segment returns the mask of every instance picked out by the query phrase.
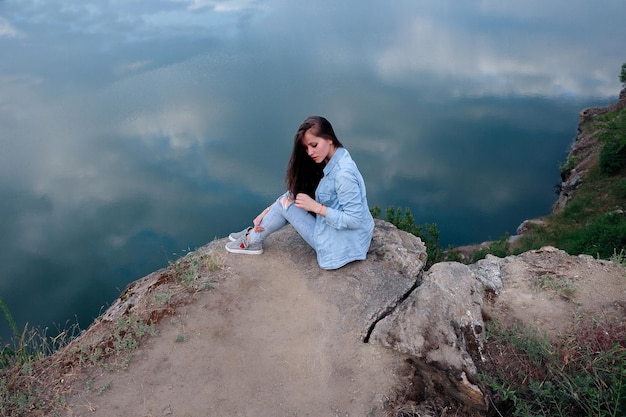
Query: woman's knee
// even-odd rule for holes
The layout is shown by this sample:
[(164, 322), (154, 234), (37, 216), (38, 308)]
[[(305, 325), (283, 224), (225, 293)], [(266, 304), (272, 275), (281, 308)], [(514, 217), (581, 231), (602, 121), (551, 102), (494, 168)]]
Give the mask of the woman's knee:
[(287, 209), (295, 200), (291, 198), (286, 195), (282, 195), (284, 196), (280, 197), (279, 201), (283, 209)]

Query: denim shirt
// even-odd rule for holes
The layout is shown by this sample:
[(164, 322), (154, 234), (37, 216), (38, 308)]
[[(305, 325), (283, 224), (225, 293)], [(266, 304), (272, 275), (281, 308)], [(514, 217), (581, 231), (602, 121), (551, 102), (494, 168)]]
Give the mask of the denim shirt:
[(324, 174), (316, 190), (316, 200), (327, 207), (327, 213), (325, 217), (318, 214), (316, 220), (314, 237), (316, 242), (316, 252), (319, 266), (324, 269), (337, 269), (352, 261), (365, 259), (370, 245), (374, 227), (374, 222), (368, 206), (364, 181), (355, 163), (346, 149), (340, 146), (335, 152), (323, 170)]

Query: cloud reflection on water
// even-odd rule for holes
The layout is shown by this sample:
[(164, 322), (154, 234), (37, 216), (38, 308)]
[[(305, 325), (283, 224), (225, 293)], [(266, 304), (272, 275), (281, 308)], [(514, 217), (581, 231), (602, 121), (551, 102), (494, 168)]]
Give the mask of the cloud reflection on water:
[(366, 177), (370, 204), (410, 206), (419, 221), (438, 222), (445, 242), (461, 243), (500, 236), (528, 216), (545, 214), (554, 198), (551, 183), (558, 181), (557, 165), (574, 133), (579, 109), (614, 98), (619, 90), (618, 71), (624, 57), (616, 54), (626, 34), (624, 4), (611, 0), (599, 7), (582, 1), (504, 2), (399, 1), (389, 4), (371, 1), (320, 2), (179, 0), (100, 2), (12, 0), (0, 4), (0, 53), (12, 57), (0, 63), (0, 196), (4, 204), (0, 207), (0, 296), (6, 299), (19, 322), (43, 323), (71, 319), (76, 312), (85, 324), (129, 282), (165, 264), (177, 253), (223, 236), (249, 219), (283, 189), (283, 175), (295, 128), (308, 114), (328, 115)]

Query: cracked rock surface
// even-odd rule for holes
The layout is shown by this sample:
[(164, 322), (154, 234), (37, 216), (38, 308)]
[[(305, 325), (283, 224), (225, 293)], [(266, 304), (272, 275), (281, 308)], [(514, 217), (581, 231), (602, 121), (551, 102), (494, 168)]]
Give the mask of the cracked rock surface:
[[(211, 290), (189, 291), (172, 282), (170, 268), (156, 272), (129, 285), (122, 295), (82, 336), (48, 362), (62, 365), (60, 369), (46, 365), (47, 386), (65, 394), (61, 415), (72, 416), (329, 416), (380, 417), (392, 415), (388, 405), (408, 404), (421, 415), (438, 415), (434, 408), (453, 399), (466, 406), (463, 416), (486, 416), (486, 403), (475, 377), (483, 357), (486, 318), (509, 324), (519, 322), (534, 326), (557, 338), (582, 314), (624, 322), (626, 307), (626, 280), (622, 266), (584, 256), (574, 257), (551, 247), (501, 259), (491, 256), (470, 266), (452, 262), (440, 263), (423, 272), (427, 251), (421, 240), (378, 219), (368, 258), (331, 272), (318, 268), (314, 253), (290, 226), (268, 238), (263, 256), (227, 254), (223, 248), (227, 239), (217, 240), (195, 251), (198, 255), (217, 254), (223, 259), (223, 269), (203, 272), (200, 281), (211, 282)], [(105, 329), (131, 314), (143, 320), (158, 317), (158, 336), (144, 339), (126, 369), (81, 366), (71, 354), (90, 344), (104, 347), (108, 341), (97, 340)], [(565, 282), (573, 288), (567, 295), (537, 285), (549, 278), (551, 282)], [(166, 307), (156, 299), (167, 293), (170, 301)]]
[[(323, 271), (317, 265), (314, 253), (291, 227), (284, 228), (266, 241), (264, 254), (260, 256), (226, 254), (223, 249), (225, 238), (197, 250), (206, 253), (221, 252), (225, 263), (224, 268), (212, 281), (212, 290), (195, 293), (190, 302), (177, 308), (174, 314), (164, 317), (159, 324), (159, 336), (148, 339), (136, 353), (127, 371), (88, 375), (92, 386), (108, 386), (106, 392), (84, 389), (80, 380), (75, 382), (68, 400), (67, 415), (76, 416), (206, 416), (386, 416), (385, 406), (398, 387), (412, 383), (406, 379), (411, 373), (405, 355), (383, 347), (363, 342), (373, 323), (393, 309), (415, 286), (426, 259), (425, 248), (419, 239), (384, 223), (378, 223), (368, 261), (352, 263), (336, 271)], [(115, 321), (117, 315), (147, 310), (153, 297), (141, 290), (153, 291), (155, 278), (149, 276), (124, 293), (132, 295), (116, 302), (102, 318)]]

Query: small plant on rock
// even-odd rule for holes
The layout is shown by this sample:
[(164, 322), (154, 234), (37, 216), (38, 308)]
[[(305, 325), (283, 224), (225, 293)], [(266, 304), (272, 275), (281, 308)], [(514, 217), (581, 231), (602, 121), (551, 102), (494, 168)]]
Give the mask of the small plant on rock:
[(195, 289), (210, 289), (210, 278), (207, 273), (221, 269), (223, 266), (223, 261), (218, 255), (214, 254), (207, 255), (196, 252), (190, 252), (186, 255), (175, 261), (170, 261), (170, 266), (173, 270), (173, 275), (176, 282), (181, 285), (187, 287), (192, 287)]

